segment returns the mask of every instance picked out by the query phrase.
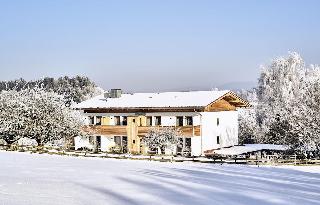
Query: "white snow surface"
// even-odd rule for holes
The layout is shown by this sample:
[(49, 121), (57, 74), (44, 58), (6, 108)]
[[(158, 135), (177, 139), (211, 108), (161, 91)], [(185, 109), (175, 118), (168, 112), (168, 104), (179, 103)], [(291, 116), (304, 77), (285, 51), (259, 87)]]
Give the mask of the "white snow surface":
[(215, 101), (230, 91), (228, 90), (224, 90), (220, 91), (201, 91), (179, 92), (173, 92), (151, 93), (142, 93), (126, 94), (122, 94), (120, 98), (104, 98), (103, 94), (75, 105), (75, 108), (137, 108), (160, 107), (179, 107), (202, 106), (206, 106), (211, 103)]
[(215, 204), (242, 205), (261, 204), (285, 204), (298, 205), (320, 204), (320, 167), (317, 173), (312, 173), (284, 168), (237, 165), (204, 164), (198, 163), (176, 163), (90, 158), (80, 158), (61, 156), (56, 156), (0, 151), (0, 205), (58, 205), (62, 204), (75, 205), (114, 205), (127, 204), (138, 205), (142, 204), (163, 205), (172, 204), (195, 205)]
[(282, 151), (287, 149), (287, 146), (283, 145), (265, 144), (246, 144), (243, 146), (235, 146), (227, 148), (222, 148), (218, 150), (214, 150), (214, 153), (222, 155), (238, 155), (256, 151), (261, 150), (282, 150)]

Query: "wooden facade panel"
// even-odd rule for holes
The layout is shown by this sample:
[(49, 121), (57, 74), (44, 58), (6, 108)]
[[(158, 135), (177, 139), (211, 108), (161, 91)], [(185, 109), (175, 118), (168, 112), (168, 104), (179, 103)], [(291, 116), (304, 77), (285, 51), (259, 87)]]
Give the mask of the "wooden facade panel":
[(231, 104), (232, 105), (236, 107), (250, 107), (250, 106), (249, 102), (239, 97), (239, 96), (232, 92), (230, 92), (228, 93), (222, 98)]
[(201, 136), (201, 127), (199, 124), (198, 126), (194, 126), (194, 136)]
[(223, 99), (221, 99), (208, 105), (205, 109), (205, 111), (210, 112), (227, 111), (235, 111), (236, 109), (236, 107), (232, 105), (227, 101)]
[(140, 140), (138, 136), (138, 126), (141, 122), (141, 120), (140, 116), (131, 116), (126, 120), (128, 120), (127, 129), (128, 145), (127, 143), (128, 149), (128, 151), (131, 153), (139, 152), (140, 150)]

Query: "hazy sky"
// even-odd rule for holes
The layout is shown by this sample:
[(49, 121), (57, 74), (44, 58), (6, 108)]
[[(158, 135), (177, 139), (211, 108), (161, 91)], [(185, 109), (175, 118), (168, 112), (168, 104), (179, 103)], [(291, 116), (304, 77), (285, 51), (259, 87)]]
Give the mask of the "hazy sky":
[(27, 0), (0, 0), (0, 80), (8, 80), (22, 77), (29, 80), (46, 76), (56, 77), (64, 75), (87, 75), (103, 88), (121, 88), (130, 91), (205, 89), (234, 82), (255, 82), (259, 73), (259, 65), (269, 63), (272, 58), (281, 55), (286, 55), (288, 51), (299, 51), (307, 63), (320, 64), (320, 1), (303, 0), (299, 1), (289, 0), (248, 1), (242, 0), (227, 1), (183, 0), (148, 0), (144, 1), (132, 0)]

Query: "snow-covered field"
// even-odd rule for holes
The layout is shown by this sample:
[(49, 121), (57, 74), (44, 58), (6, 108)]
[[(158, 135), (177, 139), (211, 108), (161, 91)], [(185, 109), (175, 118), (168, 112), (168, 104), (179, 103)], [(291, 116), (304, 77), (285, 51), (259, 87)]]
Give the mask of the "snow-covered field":
[(154, 205), (161, 204), (189, 204), (193, 205), (208, 204), (241, 204), (245, 205), (252, 204), (320, 204), (320, 167), (312, 167), (312, 172), (307, 172), (307, 168), (303, 167), (303, 171), (287, 168), (263, 167), (232, 165), (221, 165), (193, 163), (172, 163), (126, 160), (66, 157), (0, 151), (0, 205), (57, 205), (61, 204), (72, 205), (76, 204), (91, 205), (99, 204), (103, 205), (110, 204), (150, 204)]

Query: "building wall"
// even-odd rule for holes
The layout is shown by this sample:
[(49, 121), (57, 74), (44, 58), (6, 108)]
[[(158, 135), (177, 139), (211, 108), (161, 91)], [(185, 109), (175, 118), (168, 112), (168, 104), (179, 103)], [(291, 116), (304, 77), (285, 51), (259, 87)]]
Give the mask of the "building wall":
[[(219, 148), (233, 146), (238, 144), (238, 115), (237, 111), (223, 111), (219, 112), (201, 112), (202, 120), (201, 134), (202, 154), (207, 150), (217, 149)], [(217, 135), (219, 138), (220, 144), (217, 143)], [(219, 117), (219, 125), (217, 125), (217, 120)]]
[[(238, 115), (237, 111), (222, 111), (220, 112), (200, 112), (202, 113), (192, 112), (184, 113), (180, 112), (172, 113), (146, 113), (145, 116), (132, 116), (132, 113), (91, 113), (89, 114), (85, 113), (86, 116), (102, 116), (102, 125), (114, 125), (114, 116), (121, 116), (120, 120), (122, 123), (122, 117), (127, 115), (128, 143), (128, 147), (129, 151), (136, 152), (140, 149), (140, 141), (136, 133), (137, 133), (136, 126), (146, 126), (146, 116), (161, 116), (161, 122), (162, 126), (176, 126), (176, 116), (193, 116), (193, 126), (201, 125), (201, 136), (195, 136), (191, 138), (191, 145), (192, 155), (197, 156), (204, 154), (204, 151), (237, 145), (238, 143)], [(113, 136), (101, 136), (101, 151), (108, 151), (109, 147), (114, 146), (114, 141)], [(84, 144), (88, 144), (85, 139), (82, 143), (79, 139), (75, 141), (76, 147), (78, 147)], [(217, 142), (217, 136), (219, 136), (220, 145)], [(217, 118), (219, 118), (219, 125), (217, 125)], [(134, 124), (131, 119), (136, 119)], [(153, 119), (153, 126), (154, 124), (154, 117)], [(133, 139), (135, 143), (133, 145)]]
[(198, 137), (192, 137), (191, 140), (191, 155), (194, 156), (198, 156), (202, 155), (201, 142), (201, 136), (196, 136)]
[[(101, 138), (100, 150), (104, 152), (109, 152), (111, 148), (115, 146), (116, 145), (114, 141), (114, 136), (99, 135)], [(92, 141), (90, 141), (89, 137), (82, 137), (78, 136), (74, 138), (75, 142), (75, 148), (76, 150), (81, 148), (85, 148), (89, 150), (92, 150), (94, 145), (93, 145)]]
[(101, 136), (101, 148), (100, 146), (101, 151), (105, 152), (109, 152), (111, 148), (111, 147), (115, 146), (114, 137), (112, 136)]
[(93, 147), (93, 146), (90, 142), (90, 141), (89, 137), (86, 137), (78, 136), (74, 138), (75, 146), (75, 150), (77, 150), (81, 148), (83, 148), (92, 149)]

